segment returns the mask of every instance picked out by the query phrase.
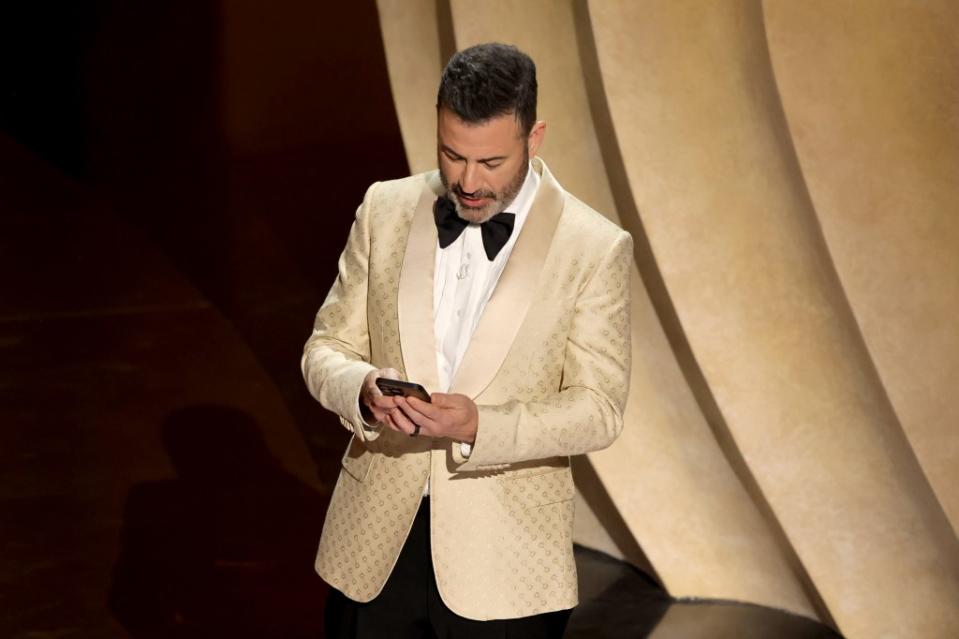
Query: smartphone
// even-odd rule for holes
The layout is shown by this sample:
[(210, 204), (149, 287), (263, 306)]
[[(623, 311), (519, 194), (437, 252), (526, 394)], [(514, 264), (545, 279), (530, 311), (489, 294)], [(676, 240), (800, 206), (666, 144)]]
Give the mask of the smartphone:
[(432, 402), (429, 393), (419, 384), (387, 378), (377, 378), (375, 382), (377, 386), (384, 395), (389, 396), (396, 396), (401, 395), (405, 397), (415, 397), (425, 402)]

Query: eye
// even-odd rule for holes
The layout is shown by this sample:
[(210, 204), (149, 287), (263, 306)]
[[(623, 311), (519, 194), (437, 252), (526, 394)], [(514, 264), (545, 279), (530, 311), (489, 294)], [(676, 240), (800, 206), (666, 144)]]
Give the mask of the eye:
[(481, 163), (487, 168), (490, 169), (494, 169), (498, 167), (502, 164), (502, 161), (498, 160), (496, 161), (485, 161)]

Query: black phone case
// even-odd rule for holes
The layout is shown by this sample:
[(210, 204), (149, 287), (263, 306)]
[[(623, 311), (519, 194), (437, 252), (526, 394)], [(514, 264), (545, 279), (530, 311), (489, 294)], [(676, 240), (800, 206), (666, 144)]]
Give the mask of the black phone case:
[(377, 378), (375, 382), (377, 386), (384, 395), (391, 396), (396, 396), (401, 395), (407, 397), (413, 396), (426, 402), (431, 402), (429, 393), (419, 384), (387, 378)]

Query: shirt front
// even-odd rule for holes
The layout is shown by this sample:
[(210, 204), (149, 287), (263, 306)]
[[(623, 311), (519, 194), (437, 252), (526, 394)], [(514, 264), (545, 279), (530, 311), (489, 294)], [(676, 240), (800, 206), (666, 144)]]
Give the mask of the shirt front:
[[(515, 213), (513, 232), (493, 261), (488, 260), (483, 244), (480, 224), (469, 224), (455, 241), (443, 249), (437, 244), (434, 263), (433, 307), (435, 352), (440, 392), (448, 392), (475, 329), (507, 262), (532, 206), (541, 178), (528, 163), (527, 174), (517, 195), (504, 211)], [(460, 443), (463, 456), (471, 454), (471, 444)], [(371, 431), (380, 428), (382, 424), (368, 424), (364, 422), (364, 427)], [(362, 413), (364, 409), (360, 389), (357, 394), (357, 402)], [(423, 494), (428, 494), (428, 480)]]
[(474, 332), (485, 308), (505, 267), (531, 208), (541, 177), (528, 165), (526, 177), (516, 197), (504, 210), (515, 214), (513, 231), (506, 243), (493, 260), (488, 259), (483, 244), (480, 224), (469, 224), (455, 241), (444, 249), (437, 247), (434, 266), (433, 315), (439, 390), (448, 393)]

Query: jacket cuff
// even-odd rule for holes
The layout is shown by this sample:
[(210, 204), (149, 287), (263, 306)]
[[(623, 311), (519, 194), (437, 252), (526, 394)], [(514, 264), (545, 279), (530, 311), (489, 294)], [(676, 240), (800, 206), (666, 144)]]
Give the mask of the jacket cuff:
[[(478, 414), (478, 427), (475, 440), (471, 446), (471, 450), (465, 454), (459, 442), (453, 442), (451, 449), (452, 459), (458, 471), (479, 470), (496, 470), (508, 468), (510, 464), (496, 463), (482, 463), (485, 455), (488, 460), (491, 452), (495, 455), (498, 446), (503, 444), (496, 441), (496, 432), (509, 431), (508, 425), (500, 422), (504, 421), (504, 416), (497, 413), (494, 407), (477, 406)], [(506, 415), (505, 420), (510, 420), (510, 416)]]
[(377, 368), (365, 362), (356, 362), (349, 370), (342, 374), (338, 381), (343, 389), (352, 389), (348, 394), (344, 392), (344, 398), (349, 397), (352, 401), (336, 411), (340, 416), (345, 426), (354, 432), (357, 437), (364, 441), (372, 441), (379, 436), (382, 425), (375, 422), (371, 423), (366, 420), (361, 409), (360, 400), (363, 382), (368, 374)]

